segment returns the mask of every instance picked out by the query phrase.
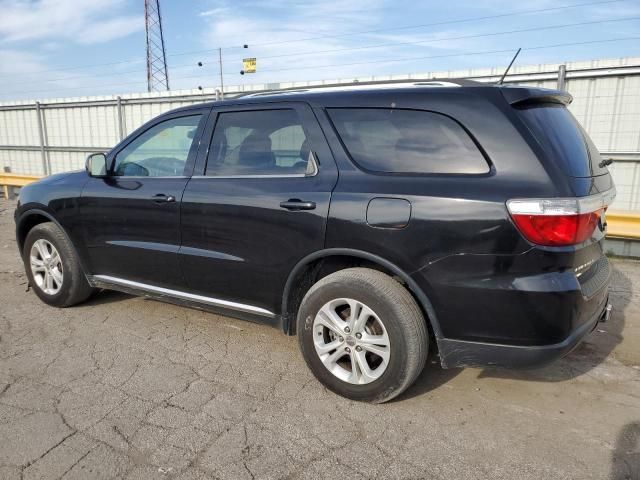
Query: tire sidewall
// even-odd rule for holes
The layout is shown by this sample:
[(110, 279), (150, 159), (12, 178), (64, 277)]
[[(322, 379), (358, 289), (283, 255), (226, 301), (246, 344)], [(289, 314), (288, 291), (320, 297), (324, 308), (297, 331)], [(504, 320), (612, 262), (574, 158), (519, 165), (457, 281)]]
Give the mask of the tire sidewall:
[[(384, 399), (401, 385), (406, 374), (407, 367), (406, 342), (406, 336), (410, 332), (405, 332), (400, 323), (395, 320), (397, 316), (403, 314), (393, 304), (380, 296), (363, 282), (351, 282), (340, 280), (322, 286), (309, 292), (303, 301), (298, 316), (298, 333), (300, 348), (309, 367), (317, 378), (331, 390), (343, 396), (356, 400), (374, 401)], [(352, 298), (365, 304), (374, 311), (383, 323), (389, 337), (390, 345), (390, 358), (386, 370), (381, 377), (368, 384), (356, 385), (343, 381), (332, 374), (324, 365), (315, 351), (313, 335), (313, 322), (320, 308), (330, 301), (338, 298)]]
[[(54, 234), (48, 229), (38, 225), (29, 232), (25, 241), (23, 252), (23, 259), (27, 276), (31, 287), (39, 298), (44, 302), (50, 305), (59, 306), (63, 306), (66, 302), (70, 295), (73, 281), (72, 277), (73, 273), (73, 269), (72, 258), (73, 252), (69, 252), (66, 245)], [(39, 239), (43, 239), (51, 243), (56, 249), (61, 259), (63, 270), (63, 284), (59, 291), (53, 295), (45, 293), (36, 283), (31, 269), (30, 258), (31, 250), (34, 243)]]

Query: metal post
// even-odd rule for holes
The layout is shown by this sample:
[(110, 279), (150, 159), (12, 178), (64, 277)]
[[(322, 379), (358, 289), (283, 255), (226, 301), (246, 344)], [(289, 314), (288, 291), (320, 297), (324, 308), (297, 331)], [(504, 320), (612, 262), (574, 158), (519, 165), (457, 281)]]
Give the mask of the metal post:
[(221, 99), (224, 100), (224, 87), (223, 74), (222, 53), (222, 48), (218, 48), (219, 58), (219, 63), (220, 83)]
[[(13, 197), (13, 188), (8, 186), (9, 185), (3, 185), (3, 190), (5, 199), (9, 199)], [(9, 166), (5, 166), (4, 169), (4, 173), (11, 173), (11, 169)]]
[(42, 108), (40, 102), (36, 101), (36, 110), (38, 125), (39, 140), (40, 144), (41, 158), (43, 170), (43, 174), (45, 177), (48, 173), (47, 170), (47, 160), (46, 156), (44, 134), (42, 116)]
[(118, 123), (119, 139), (123, 141), (124, 135), (124, 122), (123, 113), (122, 100), (120, 96), (117, 96), (117, 111)]
[(557, 85), (557, 89), (563, 91), (565, 90), (566, 80), (566, 66), (567, 65), (563, 64), (559, 66), (558, 71)]

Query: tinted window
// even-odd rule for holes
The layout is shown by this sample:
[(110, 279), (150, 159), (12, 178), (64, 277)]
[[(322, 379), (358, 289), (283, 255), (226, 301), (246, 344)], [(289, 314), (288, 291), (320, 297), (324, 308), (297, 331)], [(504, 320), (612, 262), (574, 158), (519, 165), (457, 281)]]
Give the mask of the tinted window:
[(220, 113), (217, 120), (207, 163), (206, 175), (213, 176), (261, 175), (277, 175), (306, 174), (309, 160), (310, 148), (298, 114), (294, 109), (284, 109), (280, 110), (264, 110)]
[(117, 154), (114, 174), (118, 176), (182, 176), (190, 152), (194, 144), (194, 138), (202, 115), (194, 115), (167, 120), (155, 125), (136, 138)]
[(520, 107), (518, 111), (533, 134), (552, 159), (558, 162), (563, 171), (569, 176), (578, 177), (589, 177), (593, 175), (602, 175), (608, 172), (606, 167), (600, 167), (601, 157), (596, 147), (566, 107), (559, 104), (545, 104), (541, 105)]
[(482, 154), (467, 133), (457, 122), (446, 116), (432, 112), (397, 109), (374, 109), (329, 109), (329, 115), (353, 160), (364, 169), (378, 172), (399, 173), (478, 174), (489, 172), (489, 167)]

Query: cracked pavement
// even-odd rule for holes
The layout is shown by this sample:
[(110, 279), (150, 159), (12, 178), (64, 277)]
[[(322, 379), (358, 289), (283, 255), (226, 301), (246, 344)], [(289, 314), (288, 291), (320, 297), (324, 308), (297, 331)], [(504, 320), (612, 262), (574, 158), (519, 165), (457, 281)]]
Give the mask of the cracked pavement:
[(640, 479), (640, 261), (613, 260), (614, 278), (611, 295), (614, 311), (610, 323), (600, 324), (581, 346), (564, 359), (542, 370), (441, 369), (432, 357), (417, 383), (398, 399), (382, 406), (352, 402), (328, 392), (312, 377), (298, 351), (296, 339), (265, 326), (113, 292), (101, 292), (84, 305), (60, 310), (42, 304), (33, 292), (26, 292), (26, 279), (14, 240), (13, 203), (0, 199), (0, 479), (91, 479), (95, 478), (158, 479), (366, 478), (457, 479)]

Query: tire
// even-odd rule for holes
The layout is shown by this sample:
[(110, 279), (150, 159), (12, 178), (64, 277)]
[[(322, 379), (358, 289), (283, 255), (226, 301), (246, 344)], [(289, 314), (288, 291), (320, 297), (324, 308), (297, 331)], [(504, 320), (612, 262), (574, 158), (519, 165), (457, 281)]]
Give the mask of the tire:
[[(313, 285), (303, 298), (297, 319), (297, 328), (299, 345), (305, 361), (318, 380), (335, 393), (354, 400), (376, 403), (386, 402), (397, 396), (412, 384), (424, 368), (428, 352), (429, 340), (425, 318), (412, 295), (398, 282), (382, 272), (365, 268), (349, 268), (329, 275)], [(345, 352), (344, 356), (340, 357), (343, 347)], [(351, 317), (352, 310), (357, 313)]]
[[(74, 248), (70, 241), (61, 229), (51, 221), (37, 225), (31, 229), (27, 235), (23, 250), (23, 259), (29, 284), (40, 299), (49, 305), (60, 307), (68, 307), (84, 301), (92, 294), (93, 290), (88, 283)], [(49, 272), (55, 272), (48, 276), (53, 279), (49, 289), (44, 277), (46, 268), (40, 265), (45, 257), (57, 265), (50, 265)], [(38, 265), (32, 267), (32, 262), (39, 262)], [(42, 255), (42, 247), (46, 253)], [(56, 251), (58, 256), (54, 257)], [(55, 259), (60, 259), (56, 263)]]

